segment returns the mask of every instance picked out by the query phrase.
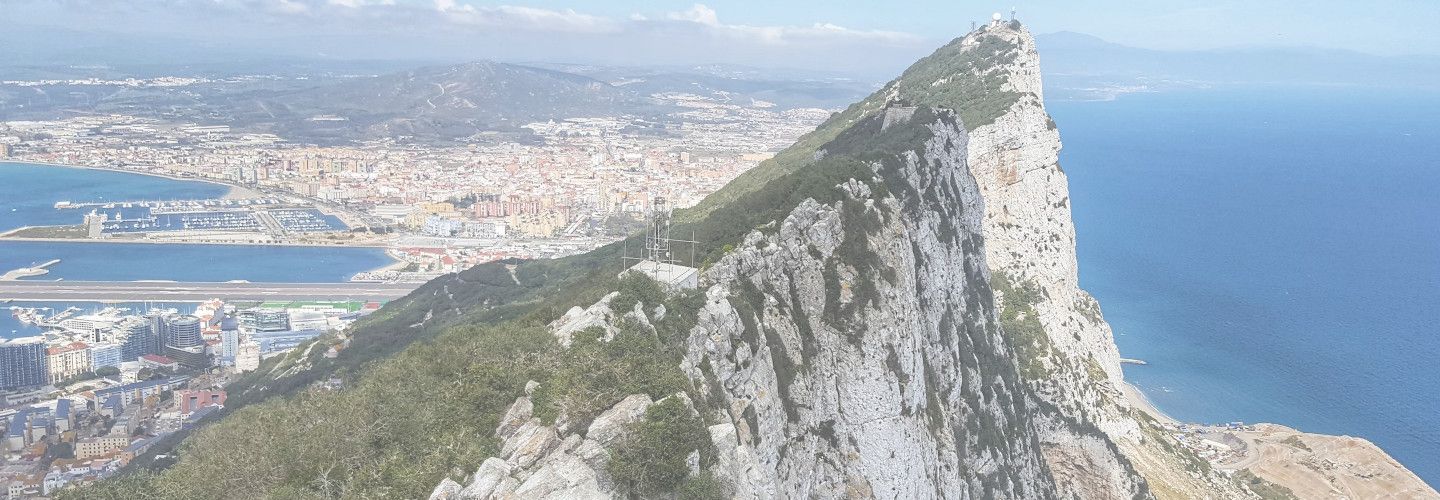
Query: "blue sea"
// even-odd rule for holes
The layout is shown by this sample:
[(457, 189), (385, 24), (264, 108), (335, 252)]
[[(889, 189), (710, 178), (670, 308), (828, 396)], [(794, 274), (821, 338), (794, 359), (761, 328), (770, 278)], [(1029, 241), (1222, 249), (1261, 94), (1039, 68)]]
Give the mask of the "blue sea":
[[(392, 261), (380, 248), (283, 247), (278, 246), (0, 241), (0, 272), (25, 267), (58, 258), (61, 262), (49, 268), (50, 273), (29, 280), (82, 280), (127, 281), (135, 280), (293, 282), (342, 282), (357, 273), (381, 267)], [(58, 201), (84, 202), (101, 201), (202, 199), (223, 196), (229, 188), (220, 185), (117, 172), (16, 163), (0, 163), (0, 231), (31, 225), (77, 224), (82, 214), (74, 210), (56, 210), (53, 205)], [(8, 313), (0, 315), (0, 337), (9, 337), (11, 330), (19, 330)]]
[(1373, 441), (1432, 485), (1440, 483), (1440, 191), (1440, 93), (1346, 88), (1253, 88), (1129, 95), (1110, 102), (1049, 102), (1064, 142), (1062, 166), (1070, 176), (1082, 285), (1100, 300), (1123, 356), (1147, 360), (1148, 366), (1126, 366), (1126, 375), (1163, 411), (1183, 420), (1202, 422), (1275, 422), (1311, 432), (1360, 436)]
[(84, 213), (73, 210), (58, 210), (53, 208), (58, 201), (83, 202), (98, 202), (146, 200), (185, 200), (218, 198), (228, 193), (228, 186), (212, 183), (175, 180), (120, 172), (8, 162), (0, 162), (0, 232), (28, 225), (50, 225), (79, 224)]

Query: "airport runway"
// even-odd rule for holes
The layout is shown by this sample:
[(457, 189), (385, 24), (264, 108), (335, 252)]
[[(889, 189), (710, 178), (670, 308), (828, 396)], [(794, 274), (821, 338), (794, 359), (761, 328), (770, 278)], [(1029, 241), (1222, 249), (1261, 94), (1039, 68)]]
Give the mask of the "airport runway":
[(215, 298), (234, 300), (390, 300), (402, 297), (421, 285), (417, 283), (243, 283), (151, 282), (45, 281), (0, 281), (0, 301), (97, 301), (101, 302), (182, 301), (200, 301)]

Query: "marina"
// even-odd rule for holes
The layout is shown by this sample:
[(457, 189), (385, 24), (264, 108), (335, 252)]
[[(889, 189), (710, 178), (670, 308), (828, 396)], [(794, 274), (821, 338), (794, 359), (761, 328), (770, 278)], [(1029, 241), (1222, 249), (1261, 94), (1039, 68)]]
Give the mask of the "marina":
[(49, 313), (55, 309), (47, 306), (34, 307), (10, 306), (11, 316), (22, 325), (44, 328), (58, 328), (62, 322), (82, 311), (79, 307), (70, 306), (53, 314)]
[(90, 210), (82, 217), (89, 238), (116, 236), (135, 237), (153, 233), (182, 232), (187, 231), (261, 233), (277, 238), (292, 234), (320, 233), (348, 230), (348, 226), (335, 216), (324, 213), (308, 204), (272, 198), (252, 199), (211, 199), (168, 201), (135, 201), (80, 203), (61, 201), (54, 205), (57, 210)]

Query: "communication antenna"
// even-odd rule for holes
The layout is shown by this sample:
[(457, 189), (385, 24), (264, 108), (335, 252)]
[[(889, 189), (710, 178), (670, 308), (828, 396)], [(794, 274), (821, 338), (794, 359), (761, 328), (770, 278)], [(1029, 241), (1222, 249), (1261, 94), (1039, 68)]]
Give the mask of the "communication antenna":
[[(682, 272), (678, 267), (693, 267), (697, 242), (694, 237), (694, 232), (689, 240), (671, 238), (671, 218), (672, 210), (665, 197), (655, 197), (648, 215), (643, 256), (630, 257), (628, 250), (628, 239), (622, 246), (622, 263), (627, 269), (631, 268), (633, 262), (649, 267), (642, 270), (658, 279), (669, 283), (672, 278), (671, 274)], [(674, 243), (690, 244), (690, 254), (687, 262), (676, 258), (672, 247)]]
[(661, 263), (673, 263), (670, 246), (670, 220), (671, 212), (664, 197), (656, 197), (652, 205), (650, 220), (647, 230), (646, 243), (646, 258), (652, 262)]
[(1016, 8), (1012, 6), (1011, 15), (1011, 20), (1013, 23), (1016, 19)]

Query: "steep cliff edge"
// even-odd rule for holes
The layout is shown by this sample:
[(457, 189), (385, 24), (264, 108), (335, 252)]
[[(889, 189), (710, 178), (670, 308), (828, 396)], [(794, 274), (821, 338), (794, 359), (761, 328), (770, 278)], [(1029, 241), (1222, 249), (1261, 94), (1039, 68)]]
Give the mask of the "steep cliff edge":
[[(767, 185), (830, 174), (824, 199), (809, 198), (750, 232), (703, 273), (706, 302), (686, 339), (682, 368), (702, 398), (718, 458), (708, 471), (745, 498), (835, 497), (1038, 497), (1129, 498), (1149, 495), (1144, 483), (1096, 421), (1137, 436), (1139, 426), (1117, 404), (1118, 356), (1097, 311), (1089, 312), (1091, 329), (1079, 332), (1080, 308), (1096, 308), (1077, 286), (1068, 207), (1051, 199), (1067, 188), (1056, 164), (1058, 137), (1041, 104), (1033, 43), (1022, 27), (997, 24), (945, 46), (873, 96), (836, 117), (778, 159), (751, 175)], [(984, 153), (1003, 147), (1025, 169), (1003, 178)], [(713, 217), (759, 190), (742, 179), (744, 189), (722, 205), (700, 208), (700, 216)], [(624, 492), (624, 485), (599, 481), (584, 489), (610, 495)], [(593, 463), (566, 476), (604, 478)], [(998, 298), (991, 286), (991, 270), (1004, 274)], [(965, 117), (980, 125), (967, 131)], [(990, 248), (992, 234), (1003, 246)]]
[[(818, 151), (814, 162), (779, 179), (809, 183), (811, 192), (778, 220), (765, 221), (703, 272), (703, 303), (683, 339), (681, 369), (692, 385), (697, 415), (704, 419), (716, 457), (695, 464), (724, 485), (726, 494), (741, 498), (859, 497), (898, 498), (1132, 498), (1149, 496), (1143, 481), (1103, 433), (1033, 395), (994, 305), (982, 235), (983, 201), (967, 166), (968, 133), (950, 110), (893, 105), (852, 125)], [(642, 486), (609, 478), (609, 457), (619, 451), (594, 437), (596, 426), (567, 428), (569, 414), (557, 417), (552, 428), (540, 421), (541, 453), (522, 453), (532, 433), (525, 433), (473, 477), (469, 491), (449, 482), (435, 492), (437, 498), (621, 496)], [(652, 324), (659, 304), (639, 302), (625, 316), (612, 316), (595, 331), (617, 331), (611, 342), (649, 331), (626, 333), (624, 323)], [(595, 421), (608, 422), (624, 412), (620, 403)], [(618, 298), (610, 297), (589, 309), (601, 312)], [(648, 401), (648, 395), (634, 394), (624, 401)], [(509, 436), (503, 422), (496, 435)], [(556, 332), (575, 331), (557, 323)], [(516, 407), (531, 405), (528, 395)], [(492, 471), (509, 471), (497, 480)]]
[(79, 495), (116, 498), (141, 489), (158, 498), (411, 498), (428, 494), (435, 498), (796, 497), (1013, 498), (1247, 498), (1254, 494), (1188, 453), (1119, 396), (1118, 357), (1096, 303), (1077, 288), (1065, 177), (1055, 161), (1059, 137), (1042, 106), (1033, 40), (1020, 24), (995, 23), (942, 47), (874, 95), (835, 116), (793, 146), (678, 217), (678, 233), (695, 232), (703, 270), (699, 289), (669, 289), (633, 274), (621, 279), (618, 244), (566, 260), (494, 263), (436, 280), (356, 328), (337, 361), (307, 349), (268, 364), (244, 394), (258, 400), (187, 440), (169, 470), (136, 472)]
[[(821, 203), (809, 197), (749, 234), (704, 272), (707, 301), (687, 339), (682, 368), (713, 413), (710, 432), (720, 458), (711, 471), (742, 497), (849, 496), (1068, 496), (1114, 498), (1150, 495), (1145, 476), (1165, 498), (1246, 498), (1255, 494), (1175, 444), (1153, 420), (1130, 407), (1123, 394), (1118, 352), (1096, 301), (1079, 288), (1067, 180), (1058, 164), (1059, 132), (1045, 111), (1033, 37), (1019, 24), (994, 23), (938, 49), (866, 100), (837, 115), (801, 141), (682, 216), (704, 222), (762, 191), (761, 186), (814, 177), (813, 172), (851, 171), (831, 189), (844, 194)], [(581, 477), (604, 477), (603, 467), (593, 468)], [(598, 491), (613, 495), (624, 485), (610, 484)]]

